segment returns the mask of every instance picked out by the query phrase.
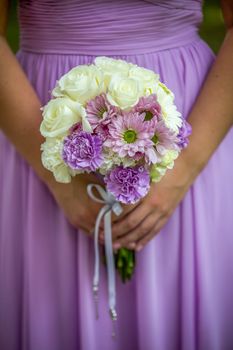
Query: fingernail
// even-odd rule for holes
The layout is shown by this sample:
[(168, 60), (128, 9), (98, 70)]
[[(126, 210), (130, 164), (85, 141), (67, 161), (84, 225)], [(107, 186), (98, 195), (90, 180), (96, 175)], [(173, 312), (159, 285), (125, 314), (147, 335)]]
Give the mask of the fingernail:
[(133, 241), (132, 243), (129, 243), (128, 246), (129, 249), (134, 249), (136, 245)]
[(136, 247), (136, 250), (137, 252), (142, 251), (140, 250), (144, 247), (141, 245), (140, 245)]
[(119, 249), (121, 246), (121, 244), (119, 243), (114, 243), (113, 246), (114, 249)]

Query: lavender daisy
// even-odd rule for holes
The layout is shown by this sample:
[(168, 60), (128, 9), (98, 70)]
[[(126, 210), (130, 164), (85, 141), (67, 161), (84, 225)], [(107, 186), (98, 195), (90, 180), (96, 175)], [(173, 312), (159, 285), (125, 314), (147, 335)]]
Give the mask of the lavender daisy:
[(142, 198), (148, 193), (150, 185), (150, 178), (149, 173), (143, 166), (129, 167), (117, 166), (108, 174), (104, 178), (106, 185), (107, 190), (116, 198), (119, 202), (127, 204), (134, 204)]
[(87, 103), (86, 110), (88, 120), (93, 127), (94, 128), (98, 126), (100, 124), (106, 125), (110, 123), (112, 118), (115, 116), (118, 111), (118, 109), (110, 104), (107, 99), (105, 94), (101, 94), (92, 99)]
[(62, 152), (62, 157), (66, 164), (71, 168), (75, 170), (79, 170), (88, 171), (88, 172), (97, 170), (101, 165), (103, 161), (102, 150), (102, 141), (100, 137), (87, 132), (82, 131), (80, 132), (75, 132), (67, 136), (64, 140), (64, 144)]
[(138, 104), (133, 108), (133, 111), (141, 113), (145, 113), (145, 117), (144, 119), (145, 121), (149, 121), (153, 118), (156, 117), (157, 120), (161, 119), (161, 107), (157, 100), (156, 94), (152, 94), (148, 96), (142, 96), (139, 100)]
[(123, 113), (123, 115), (120, 115), (109, 124), (109, 136), (105, 142), (103, 146), (111, 148), (115, 152), (119, 154), (119, 156), (123, 158), (127, 156), (132, 157), (137, 160), (141, 158), (145, 155), (148, 157), (149, 163), (155, 163), (157, 160), (156, 154), (153, 148), (154, 143), (151, 139), (154, 134), (153, 130), (149, 127), (148, 123), (144, 122), (144, 114), (140, 114), (137, 112), (132, 113)]
[(166, 152), (168, 150), (177, 150), (177, 137), (175, 133), (165, 125), (165, 124), (162, 120), (154, 123), (154, 134), (152, 138), (150, 139), (152, 140), (158, 157), (159, 157), (163, 156)]

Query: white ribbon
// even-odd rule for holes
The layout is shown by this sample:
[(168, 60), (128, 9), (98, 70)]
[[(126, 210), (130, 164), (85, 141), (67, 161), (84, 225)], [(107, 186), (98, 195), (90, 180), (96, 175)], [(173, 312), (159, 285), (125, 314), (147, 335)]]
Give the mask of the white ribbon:
[[(119, 202), (116, 201), (113, 195), (109, 193), (98, 184), (88, 184), (87, 189), (88, 195), (95, 201), (104, 205), (100, 210), (97, 217), (95, 225), (94, 236), (94, 241), (95, 263), (94, 269), (93, 288), (94, 296), (96, 304), (96, 315), (98, 319), (98, 294), (99, 286), (100, 264), (100, 258), (98, 241), (99, 231), (99, 227), (102, 219), (104, 218), (104, 229), (105, 251), (107, 268), (108, 280), (108, 288), (109, 308), (111, 317), (114, 322), (117, 318), (116, 305), (116, 297), (115, 274), (115, 269), (113, 252), (112, 245), (111, 215), (112, 211), (118, 216), (122, 213), (123, 209)], [(101, 198), (98, 197), (94, 194), (93, 189), (96, 189), (99, 194)]]

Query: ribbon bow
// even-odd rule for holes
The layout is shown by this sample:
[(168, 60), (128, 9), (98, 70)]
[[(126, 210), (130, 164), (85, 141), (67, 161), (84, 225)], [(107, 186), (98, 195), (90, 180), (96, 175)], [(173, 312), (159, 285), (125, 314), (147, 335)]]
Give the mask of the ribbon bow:
[[(107, 267), (108, 283), (108, 287), (109, 309), (112, 320), (117, 321), (116, 302), (115, 270), (114, 259), (112, 245), (111, 213), (114, 212), (118, 216), (122, 213), (123, 209), (119, 202), (116, 201), (113, 195), (106, 191), (104, 188), (97, 184), (88, 184), (87, 189), (88, 195), (95, 201), (104, 205), (100, 210), (96, 219), (95, 225), (94, 236), (94, 242), (95, 262), (93, 284), (93, 289), (94, 297), (96, 305), (96, 316), (98, 319), (98, 294), (99, 286), (100, 264), (100, 258), (98, 242), (99, 231), (99, 227), (102, 219), (104, 218), (104, 229), (105, 251)], [(99, 194), (101, 198), (98, 197), (94, 194), (93, 189), (96, 189)]]

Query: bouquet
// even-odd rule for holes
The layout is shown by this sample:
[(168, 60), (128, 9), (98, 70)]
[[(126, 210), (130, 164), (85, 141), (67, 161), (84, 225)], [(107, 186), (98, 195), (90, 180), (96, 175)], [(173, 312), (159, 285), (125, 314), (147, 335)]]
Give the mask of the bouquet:
[[(108, 207), (119, 214), (121, 210), (121, 204), (133, 204), (145, 197), (149, 190), (151, 182), (158, 182), (163, 177), (167, 170), (172, 168), (176, 159), (183, 148), (187, 146), (191, 128), (178, 111), (174, 102), (174, 95), (170, 89), (159, 80), (159, 76), (152, 71), (122, 60), (103, 57), (97, 57), (92, 65), (80, 65), (72, 69), (60, 78), (52, 92), (52, 99), (42, 108), (43, 118), (40, 128), (41, 133), (46, 139), (41, 147), (43, 165), (53, 173), (56, 180), (67, 184), (77, 174), (94, 172), (102, 177), (106, 190), (105, 195), (99, 190), (103, 203), (107, 205), (106, 210), (102, 215), (107, 215)], [(120, 249), (115, 255), (115, 266), (124, 281), (130, 278), (134, 270), (135, 257), (132, 251), (125, 249)], [(90, 187), (89, 195), (95, 199)], [(94, 253), (98, 254), (96, 242)], [(95, 233), (98, 237), (98, 226)]]

